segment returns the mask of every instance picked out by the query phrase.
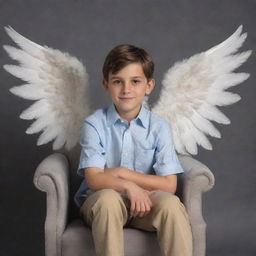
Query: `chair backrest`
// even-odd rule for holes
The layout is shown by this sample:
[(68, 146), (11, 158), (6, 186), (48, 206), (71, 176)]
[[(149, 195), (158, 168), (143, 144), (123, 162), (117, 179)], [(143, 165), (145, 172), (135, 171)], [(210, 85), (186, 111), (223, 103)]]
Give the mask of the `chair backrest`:
[(79, 217), (79, 209), (76, 205), (74, 201), (74, 196), (79, 187), (81, 183), (83, 178), (77, 175), (77, 170), (80, 156), (81, 148), (80, 144), (77, 144), (72, 150), (68, 151), (67, 151), (63, 149), (57, 152), (64, 154), (66, 156), (69, 163), (70, 178), (69, 179), (70, 184), (69, 189), (70, 189), (69, 194), (69, 206), (68, 221), (70, 221)]
[[(70, 168), (69, 167), (70, 173), (70, 200), (69, 205), (70, 203), (69, 212), (69, 220), (73, 219), (78, 218), (79, 214), (79, 210), (77, 206), (75, 204), (73, 199), (75, 194), (81, 183), (83, 178), (78, 176), (77, 174), (77, 170), (79, 162), (80, 155), (81, 149), (81, 147), (78, 143), (78, 145), (68, 152), (63, 150), (59, 153), (61, 153), (65, 154), (69, 162)], [(183, 201), (182, 195), (183, 181), (183, 175), (178, 175), (178, 183), (176, 195)]]

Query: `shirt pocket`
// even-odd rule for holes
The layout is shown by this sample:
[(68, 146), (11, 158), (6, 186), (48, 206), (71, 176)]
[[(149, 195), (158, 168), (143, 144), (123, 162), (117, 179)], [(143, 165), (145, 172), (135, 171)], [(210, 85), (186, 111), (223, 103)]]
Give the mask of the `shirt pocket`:
[(153, 167), (154, 160), (155, 148), (145, 149), (146, 148), (141, 148), (136, 151), (135, 160), (135, 170), (139, 172), (146, 173), (150, 173)]

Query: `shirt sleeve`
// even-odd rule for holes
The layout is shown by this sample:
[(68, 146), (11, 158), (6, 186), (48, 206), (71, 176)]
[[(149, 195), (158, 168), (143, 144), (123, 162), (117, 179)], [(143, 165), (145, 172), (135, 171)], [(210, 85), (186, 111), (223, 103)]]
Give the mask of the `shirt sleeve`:
[(82, 146), (80, 157), (79, 166), (77, 170), (77, 174), (84, 177), (84, 168), (91, 167), (95, 167), (99, 168), (104, 169), (104, 168), (106, 161), (106, 153), (101, 141), (99, 134), (94, 126), (85, 120), (82, 129), (82, 133), (80, 141), (80, 145)]
[(155, 158), (156, 160), (153, 166), (156, 175), (163, 176), (180, 173), (183, 173), (184, 171), (179, 161), (174, 147), (172, 134), (170, 125), (166, 122), (164, 122), (161, 128), (161, 132), (159, 133), (158, 134), (156, 150), (155, 154)]

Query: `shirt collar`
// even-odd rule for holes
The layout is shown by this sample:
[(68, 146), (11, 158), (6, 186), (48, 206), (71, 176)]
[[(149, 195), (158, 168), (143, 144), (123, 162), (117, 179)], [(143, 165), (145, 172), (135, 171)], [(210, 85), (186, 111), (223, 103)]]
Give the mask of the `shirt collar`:
[[(120, 116), (116, 110), (114, 103), (112, 102), (108, 108), (107, 111), (107, 125), (109, 126), (116, 123), (118, 119), (119, 120), (122, 120)], [(142, 127), (147, 128), (148, 126), (149, 119), (148, 114), (149, 110), (148, 110), (142, 105), (139, 113), (135, 119), (136, 121), (136, 123), (140, 124)]]

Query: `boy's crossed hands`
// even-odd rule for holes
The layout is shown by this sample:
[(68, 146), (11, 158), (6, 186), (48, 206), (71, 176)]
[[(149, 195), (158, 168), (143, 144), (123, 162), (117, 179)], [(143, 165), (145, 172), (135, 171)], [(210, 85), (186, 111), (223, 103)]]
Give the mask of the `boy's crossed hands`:
[(129, 199), (131, 203), (130, 211), (130, 215), (136, 217), (136, 216), (141, 217), (143, 217), (147, 215), (150, 211), (153, 204), (150, 198), (150, 195), (154, 193), (155, 191), (156, 190), (152, 191), (145, 190), (136, 184), (132, 182), (131, 182), (128, 187), (127, 190), (127, 196)]
[[(127, 180), (128, 184), (127, 188), (126, 189), (126, 194), (131, 204), (130, 211), (130, 215), (136, 217), (136, 216), (141, 217), (143, 217), (147, 215), (150, 211), (153, 204), (149, 196), (156, 192), (156, 190), (153, 190), (149, 191), (142, 188), (133, 182)], [(123, 171), (122, 167), (116, 168), (105, 168), (104, 171), (107, 174), (120, 178), (122, 178), (120, 172)]]

